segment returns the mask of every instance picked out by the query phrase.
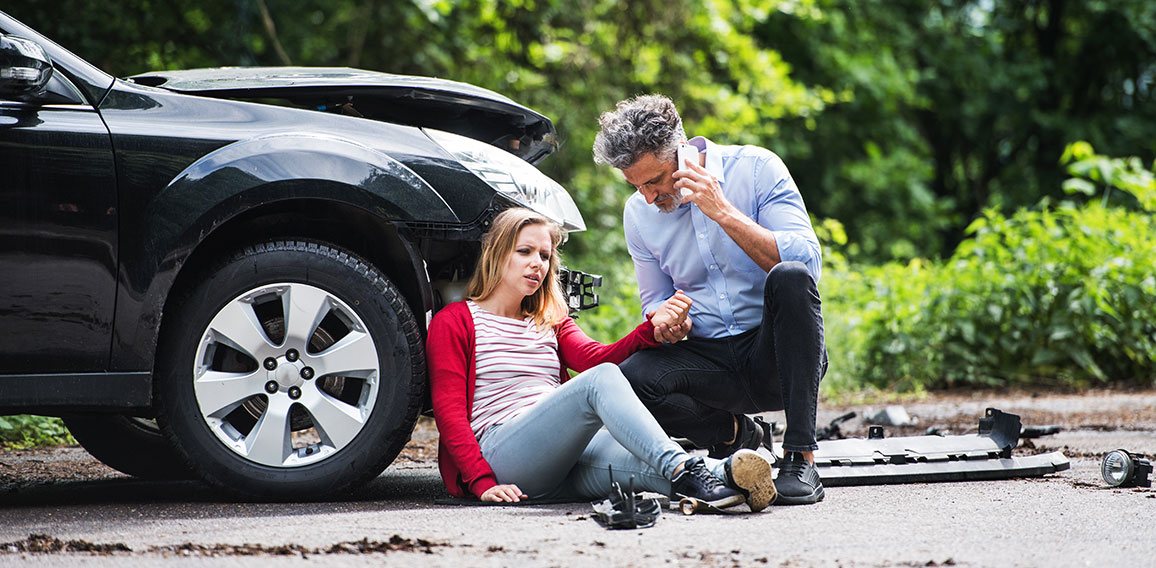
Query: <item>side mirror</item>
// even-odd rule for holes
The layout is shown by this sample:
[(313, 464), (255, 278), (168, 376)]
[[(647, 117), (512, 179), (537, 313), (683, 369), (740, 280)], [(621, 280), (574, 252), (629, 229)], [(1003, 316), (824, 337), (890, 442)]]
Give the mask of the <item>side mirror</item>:
[(0, 35), (0, 97), (12, 99), (25, 99), (34, 97), (42, 92), (52, 75), (53, 69), (51, 59), (39, 44), (24, 38)]

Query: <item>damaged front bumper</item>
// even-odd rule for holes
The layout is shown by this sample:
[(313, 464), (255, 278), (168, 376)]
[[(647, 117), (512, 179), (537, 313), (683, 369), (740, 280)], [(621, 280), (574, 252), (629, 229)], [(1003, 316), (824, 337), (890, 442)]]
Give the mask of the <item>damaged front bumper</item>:
[(823, 440), (818, 443), (819, 449), (813, 454), (824, 486), (842, 486), (984, 480), (1037, 477), (1069, 469), (1069, 459), (1059, 451), (1029, 456), (1012, 456), (1011, 451), (1018, 443), (1022, 429), (1019, 416), (990, 408), (980, 421), (978, 434), (962, 436), (937, 436), (933, 435), (885, 438), (879, 428), (873, 431), (874, 437), (866, 439)]

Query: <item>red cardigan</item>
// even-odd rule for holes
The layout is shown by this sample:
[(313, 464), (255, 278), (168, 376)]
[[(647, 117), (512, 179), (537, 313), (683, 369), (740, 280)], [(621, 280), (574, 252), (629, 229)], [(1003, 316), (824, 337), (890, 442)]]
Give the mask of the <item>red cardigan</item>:
[[(439, 468), (447, 489), (453, 496), (464, 497), (469, 493), (478, 496), (497, 484), (496, 476), (484, 459), (470, 424), (475, 385), (475, 328), (468, 306), (463, 301), (450, 304), (436, 314), (429, 327), (426, 352), (434, 414), (439, 433)], [(588, 337), (569, 316), (555, 326), (563, 382), (568, 379), (567, 368), (581, 372), (602, 363), (619, 363), (641, 348), (655, 346), (654, 326), (648, 319), (625, 337), (610, 345), (604, 345)]]

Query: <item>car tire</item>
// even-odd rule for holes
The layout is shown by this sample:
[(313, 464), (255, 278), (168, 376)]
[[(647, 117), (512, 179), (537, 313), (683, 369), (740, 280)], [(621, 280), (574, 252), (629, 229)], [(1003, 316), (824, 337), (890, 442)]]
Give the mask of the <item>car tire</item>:
[(62, 417), (66, 427), (83, 448), (99, 461), (116, 470), (131, 476), (149, 480), (184, 480), (196, 477), (167, 439), (162, 434), (155, 421), (145, 418), (116, 414), (75, 414)]
[(193, 470), (210, 483), (250, 499), (308, 501), (344, 492), (377, 476), (392, 462), (410, 438), (425, 391), (425, 357), (419, 325), (399, 292), (381, 272), (353, 254), (326, 244), (306, 241), (276, 241), (245, 248), (208, 273), (175, 303), (175, 312), (164, 320), (154, 395), (159, 425)]

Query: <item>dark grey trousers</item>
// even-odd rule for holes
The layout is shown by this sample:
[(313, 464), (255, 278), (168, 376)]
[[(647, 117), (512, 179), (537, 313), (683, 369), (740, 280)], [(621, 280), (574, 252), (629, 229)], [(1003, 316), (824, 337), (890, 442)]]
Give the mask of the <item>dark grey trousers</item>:
[(827, 368), (820, 297), (814, 279), (801, 262), (783, 262), (772, 268), (765, 281), (763, 319), (759, 327), (731, 337), (687, 340), (636, 353), (619, 366), (641, 400), (670, 436), (687, 438), (702, 448), (730, 441), (734, 435), (734, 415), (785, 409), (786, 427), (783, 446), (786, 451), (810, 451), (816, 449), (816, 410), (819, 384)]

